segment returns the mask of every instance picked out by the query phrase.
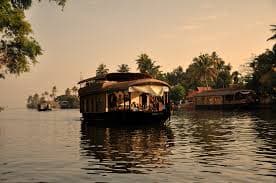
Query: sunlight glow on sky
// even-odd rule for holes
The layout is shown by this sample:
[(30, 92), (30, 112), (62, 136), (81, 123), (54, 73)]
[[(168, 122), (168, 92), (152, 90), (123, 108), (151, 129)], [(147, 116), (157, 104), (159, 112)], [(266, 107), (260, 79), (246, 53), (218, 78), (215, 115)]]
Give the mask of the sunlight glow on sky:
[(41, 3), (35, 3), (26, 14), (33, 28), (34, 36), (40, 43), (44, 51), (43, 55), (38, 58), (39, 63), (32, 67), (31, 72), (23, 74), (19, 77), (9, 76), (4, 80), (0, 80), (1, 93), (0, 98), (0, 106), (19, 107), (25, 105), (26, 98), (31, 94), (51, 91), (52, 86), (56, 85), (60, 95), (68, 87), (72, 88), (79, 80), (81, 75), (85, 78), (95, 75), (96, 67), (101, 63), (106, 64), (111, 72), (116, 71), (118, 64), (127, 64), (131, 67), (131, 71), (136, 71), (135, 60), (139, 54), (146, 53), (161, 66), (161, 71), (168, 72), (180, 65), (186, 68), (191, 63), (193, 58), (202, 53), (210, 53), (215, 50), (227, 63), (231, 63), (234, 70), (238, 70), (240, 65), (248, 61), (255, 54), (259, 54), (274, 44), (265, 40), (272, 35), (269, 25), (276, 24), (276, 0), (234, 0), (230, 1), (214, 0), (134, 0), (68, 0), (64, 10), (52, 3), (45, 1)]

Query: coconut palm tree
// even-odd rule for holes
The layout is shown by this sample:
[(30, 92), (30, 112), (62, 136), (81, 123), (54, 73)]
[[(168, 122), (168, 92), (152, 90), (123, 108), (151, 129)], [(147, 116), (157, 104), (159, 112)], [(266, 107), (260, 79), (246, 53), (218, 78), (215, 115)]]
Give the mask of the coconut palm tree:
[(164, 77), (165, 77), (165, 81), (169, 83), (172, 87), (173, 86), (180, 84), (184, 85), (184, 80), (185, 82), (186, 77), (185, 73), (182, 67), (183, 66), (179, 66), (176, 68), (171, 72), (166, 73)]
[(52, 91), (52, 96), (55, 101), (55, 99), (57, 91), (57, 87), (55, 86), (53, 86)]
[(117, 72), (124, 73), (128, 73), (130, 69), (128, 65), (129, 64), (120, 64), (122, 65), (118, 65), (118, 69)]
[(209, 82), (215, 80), (217, 76), (217, 71), (214, 65), (216, 64), (214, 62), (208, 54), (201, 54), (201, 55), (193, 59), (192, 68), (193, 68), (192, 71), (195, 78), (206, 84), (204, 85), (207, 87), (209, 87)]
[(136, 59), (137, 66), (138, 64), (137, 70), (138, 70), (142, 73), (146, 73), (156, 78), (160, 73), (159, 69), (160, 67), (159, 65), (155, 65), (156, 62), (151, 60), (147, 54), (141, 54), (140, 56), (139, 54), (137, 61)]
[(105, 64), (100, 64), (96, 70), (96, 76), (102, 76), (108, 73), (109, 70)]
[(275, 34), (273, 35), (269, 38), (268, 37), (267, 41), (272, 40), (276, 40), (276, 25), (269, 25), (273, 28), (269, 29)]
[(71, 88), (73, 89), (71, 89), (75, 96), (76, 95), (77, 96), (78, 89), (75, 85), (74, 87)]
[(68, 96), (72, 95), (71, 94), (71, 91), (68, 87), (65, 91), (65, 95)]

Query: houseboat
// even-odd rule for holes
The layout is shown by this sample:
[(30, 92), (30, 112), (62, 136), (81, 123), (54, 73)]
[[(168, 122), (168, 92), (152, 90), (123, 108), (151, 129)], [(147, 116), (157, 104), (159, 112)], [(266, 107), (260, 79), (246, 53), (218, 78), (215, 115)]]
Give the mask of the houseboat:
[(221, 89), (215, 89), (204, 91), (200, 93), (194, 95), (194, 104), (196, 109), (235, 109), (252, 108), (256, 106), (257, 102), (258, 101), (255, 93), (253, 90), (249, 90), (234, 88), (225, 88)]
[(82, 114), (84, 120), (93, 123), (106, 123), (119, 124), (164, 123), (170, 116), (169, 92), (170, 86), (165, 82), (153, 78), (149, 75), (140, 73), (110, 73), (102, 76), (98, 76), (86, 79), (79, 82), (80, 86), (79, 92), (80, 102), (80, 111)]

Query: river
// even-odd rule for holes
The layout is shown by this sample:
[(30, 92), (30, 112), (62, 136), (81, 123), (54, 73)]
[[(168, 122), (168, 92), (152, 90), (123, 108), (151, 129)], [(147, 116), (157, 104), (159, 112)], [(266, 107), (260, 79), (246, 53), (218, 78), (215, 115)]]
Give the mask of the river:
[(56, 110), (48, 112), (39, 112), (35, 110), (21, 109), (7, 109), (0, 113), (0, 182), (38, 182), (42, 183), (67, 182), (181, 182), (276, 182), (276, 111), (252, 111), (248, 112), (197, 111), (186, 111), (173, 115), (169, 124), (161, 126), (124, 127), (108, 128), (89, 126), (80, 122), (80, 114), (78, 110)]

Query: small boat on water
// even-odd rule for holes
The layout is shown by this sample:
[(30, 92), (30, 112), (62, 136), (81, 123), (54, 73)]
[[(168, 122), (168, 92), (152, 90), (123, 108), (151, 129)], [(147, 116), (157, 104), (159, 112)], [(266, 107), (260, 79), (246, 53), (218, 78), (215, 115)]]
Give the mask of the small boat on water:
[(255, 107), (258, 102), (258, 100), (254, 91), (252, 90), (241, 89), (235, 88), (224, 88), (220, 89), (215, 89), (204, 91), (195, 95), (194, 96), (194, 107), (197, 109), (238, 109), (251, 108)]
[(98, 123), (102, 124), (106, 123), (115, 125), (120, 124), (126, 124), (130, 125), (133, 124), (164, 123), (170, 116), (169, 90), (170, 86), (165, 82), (153, 78), (147, 74), (137, 73), (110, 73), (103, 76), (98, 76), (86, 79), (79, 82), (80, 86), (79, 92), (80, 102), (80, 111), (82, 114), (84, 120), (95, 124)]
[(52, 108), (50, 104), (46, 102), (41, 102), (43, 103), (38, 104), (37, 109), (39, 111), (47, 111), (52, 110)]

